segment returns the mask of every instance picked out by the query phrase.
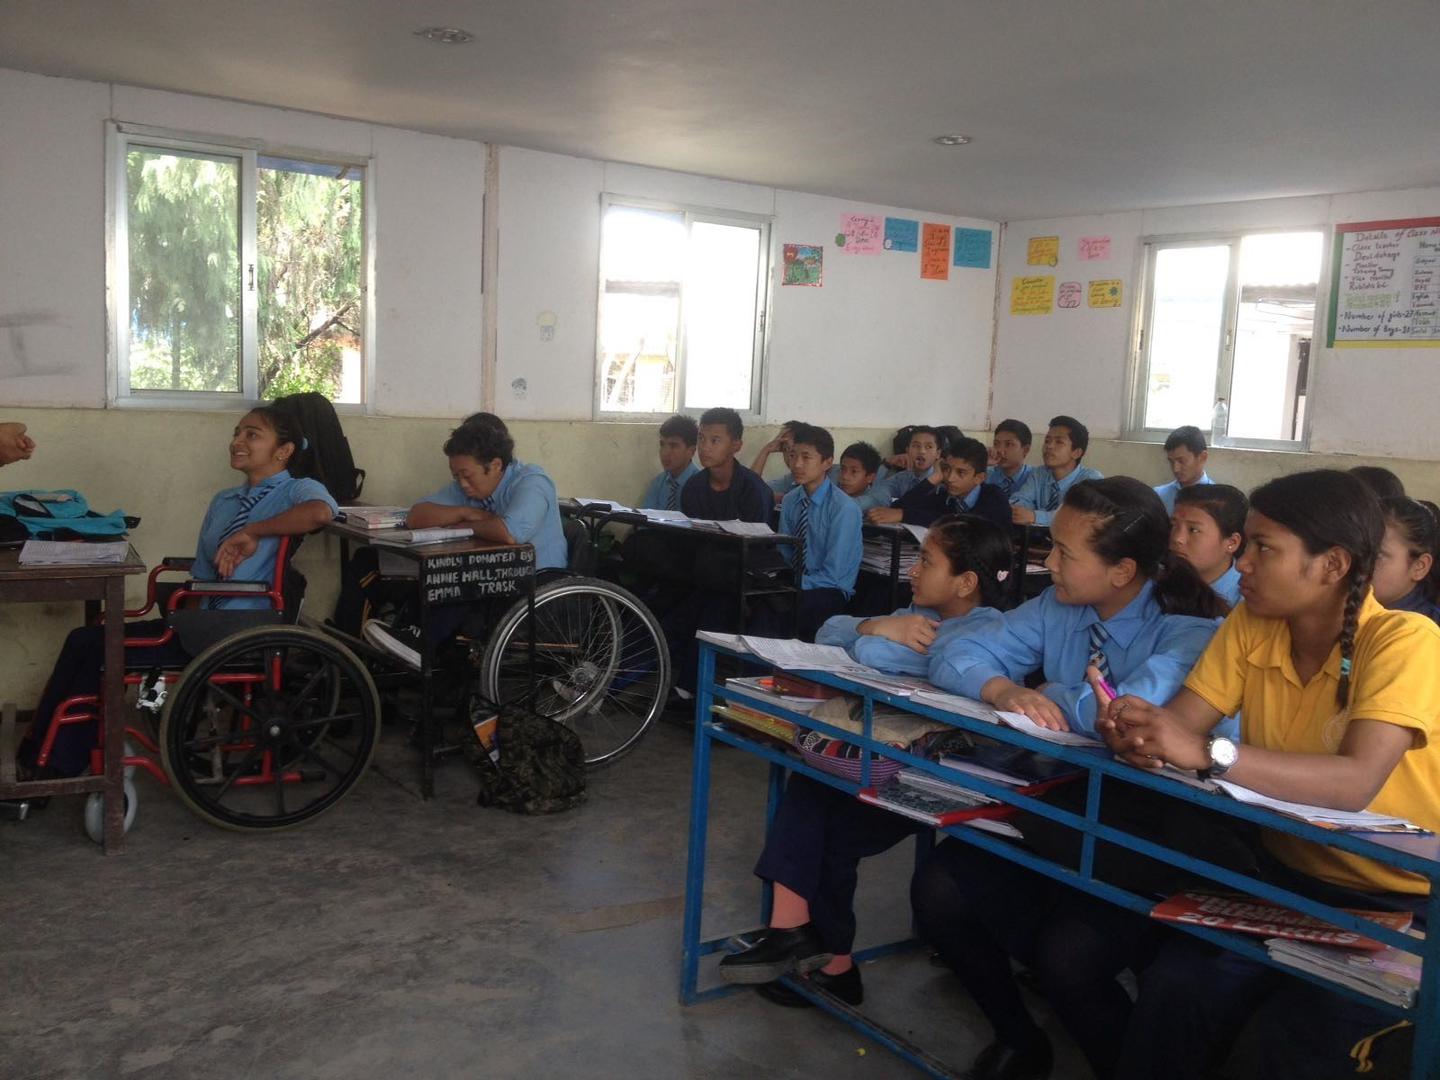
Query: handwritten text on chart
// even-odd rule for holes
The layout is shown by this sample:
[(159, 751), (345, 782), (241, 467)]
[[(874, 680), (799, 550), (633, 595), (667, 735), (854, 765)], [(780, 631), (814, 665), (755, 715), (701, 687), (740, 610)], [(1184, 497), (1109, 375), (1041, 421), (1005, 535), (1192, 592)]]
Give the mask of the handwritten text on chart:
[(1123, 282), (1119, 279), (1090, 280), (1088, 288), (1088, 306), (1092, 308), (1119, 308), (1122, 303)]
[(1083, 292), (1081, 283), (1073, 281), (1060, 283), (1056, 306), (1061, 309), (1074, 309), (1080, 306)]
[(1094, 236), (1092, 237), (1081, 237), (1078, 243), (1080, 261), (1090, 261), (1109, 260), (1111, 253), (1111, 236)]
[(1440, 339), (1440, 226), (1427, 222), (1409, 224), (1396, 222), (1395, 227), (1340, 231), (1337, 237), (1340, 253), (1339, 289), (1333, 331), (1336, 342), (1422, 342)]
[(1012, 278), (1010, 311), (1011, 315), (1035, 315), (1050, 314), (1053, 307), (1055, 291), (1055, 279), (1053, 275)]
[(882, 218), (875, 215), (846, 213), (841, 215), (841, 231), (835, 239), (843, 254), (862, 255), (877, 255), (881, 253), (882, 229)]
[(957, 267), (986, 269), (990, 267), (993, 236), (991, 230), (957, 227), (954, 231), (954, 250), (953, 265)]
[(923, 226), (922, 233), (921, 264), (921, 278), (931, 280), (948, 280), (949, 272), (951, 230), (949, 226), (926, 222)]
[(918, 252), (919, 222), (913, 219), (909, 219), (886, 217), (883, 246), (885, 250), (899, 252)]
[(1060, 249), (1060, 238), (1056, 236), (1042, 236), (1029, 238), (1027, 245), (1027, 265), (1054, 266), (1058, 265)]

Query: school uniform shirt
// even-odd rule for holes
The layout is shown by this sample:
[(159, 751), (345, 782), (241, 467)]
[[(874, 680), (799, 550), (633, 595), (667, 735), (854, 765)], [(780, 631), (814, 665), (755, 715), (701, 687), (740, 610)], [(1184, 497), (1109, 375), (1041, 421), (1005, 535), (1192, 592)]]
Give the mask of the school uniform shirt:
[(714, 491), (710, 485), (708, 470), (698, 470), (682, 488), (680, 509), (690, 518), (706, 520), (735, 520), (769, 523), (774, 509), (774, 500), (771, 491), (759, 475), (735, 460), (730, 486), (724, 491)]
[[(1359, 719), (1385, 722), (1409, 729), (1414, 740), (1367, 809), (1380, 814), (1402, 816), (1428, 829), (1440, 831), (1440, 747), (1429, 741), (1440, 717), (1440, 626), (1414, 613), (1385, 610), (1370, 593), (1360, 608), (1353, 654), (1348, 709), (1338, 709), (1335, 696), (1340, 675), (1340, 651), (1338, 642), (1318, 673), (1302, 685), (1291, 660), (1291, 637), (1285, 620), (1253, 615), (1243, 603), (1226, 619), (1184, 684), (1215, 709), (1229, 714), (1242, 709), (1242, 742), (1289, 753), (1336, 753), (1349, 721)], [(1372, 892), (1428, 893), (1428, 884), (1420, 877), (1349, 853), (1268, 831), (1263, 840), (1275, 856), (1294, 869), (1340, 886)]]
[(1009, 503), (999, 489), (987, 483), (980, 483), (964, 498), (952, 496), (944, 485), (916, 485), (894, 504), (902, 510), (902, 521), (907, 524), (928, 526), (940, 517), (949, 514), (971, 514), (987, 519), (1008, 530), (1012, 522)]
[(1220, 577), (1210, 584), (1213, 591), (1222, 598), (1233, 608), (1239, 604), (1241, 599), (1240, 588), (1240, 573), (1234, 562)]
[(1418, 586), (1404, 597), (1388, 607), (1391, 610), (1406, 611), (1420, 614), (1440, 623), (1440, 607), (1426, 596), (1422, 587)]
[(490, 511), (503, 520), (511, 536), (518, 542), (534, 545), (537, 570), (566, 568), (568, 551), (559, 514), (555, 485), (541, 467), (523, 463), (516, 458), (504, 469), (499, 485), (485, 501), (468, 498), (455, 480), (421, 501), (444, 506), (463, 506)]
[(1092, 468), (1080, 464), (1065, 477), (1057, 481), (1050, 469), (1044, 467), (1033, 469), (1025, 482), (1010, 499), (1010, 504), (1034, 510), (1036, 524), (1048, 526), (1062, 503), (1066, 493), (1075, 484), (1085, 480), (1102, 479), (1103, 474)]
[(822, 625), (815, 638), (816, 644), (829, 644), (845, 648), (853, 658), (879, 670), (891, 673), (924, 676), (928, 674), (931, 655), (948, 639), (960, 633), (983, 635), (997, 631), (1003, 624), (1003, 614), (994, 608), (978, 606), (962, 616), (944, 620), (935, 609), (913, 605), (895, 610), (894, 616), (919, 615), (939, 623), (935, 639), (925, 654), (878, 635), (862, 635), (858, 627), (869, 618), (843, 615), (833, 616)]
[[(1132, 694), (1159, 705), (1170, 701), (1216, 631), (1216, 620), (1163, 613), (1153, 595), (1154, 583), (1149, 581), (1126, 607), (1107, 620), (1101, 620), (1093, 607), (1061, 604), (1053, 587), (1003, 616), (1002, 629), (982, 635), (957, 635), (939, 649), (931, 649), (930, 681), (945, 690), (978, 699), (986, 682), (1000, 676), (1020, 684), (1034, 670), (1042, 670), (1046, 686), (1042, 692), (1061, 708), (1072, 731), (1094, 734), (1097, 706), (1085, 673), (1092, 654), (1091, 625), (1101, 622), (1106, 638), (1103, 648), (1111, 673), (1111, 684), (1119, 694)], [(1231, 717), (1219, 723), (1215, 731), (1231, 735), (1237, 726)]]
[(990, 466), (987, 470), (986, 482), (1000, 489), (1008, 500), (1012, 499), (1028, 479), (1034, 468), (1027, 464), (1023, 464), (1013, 477), (1006, 474), (999, 464)]
[[(277, 516), (303, 503), (317, 500), (328, 504), (333, 515), (338, 513), (338, 506), (324, 485), (313, 479), (292, 477), (286, 469), (255, 485), (243, 485), (219, 491), (213, 498), (201, 524), (191, 578), (202, 581), (215, 581), (220, 579), (214, 561), (218, 548), (231, 531), (230, 527), (242, 509), (242, 501), (260, 495), (249, 511), (247, 522), (261, 522)], [(272, 586), (275, 559), (280, 537), (268, 536), (259, 539), (256, 550), (236, 567), (231, 579), (237, 581), (262, 581)], [(263, 597), (216, 597), (207, 601), (207, 607), (237, 609), (270, 608), (270, 601)]]
[(934, 471), (933, 469), (918, 475), (912, 469), (903, 469), (889, 476), (882, 484), (878, 479), (873, 487), (882, 491), (888, 502), (881, 505), (892, 505), (914, 487), (922, 483), (928, 483)]
[[(1153, 488), (1164, 504), (1168, 514), (1174, 514), (1176, 497), (1182, 486), (1178, 480)], [(1210, 485), (1215, 482), (1208, 477), (1208, 473), (1202, 472), (1202, 477), (1192, 486), (1205, 485)]]
[[(680, 492), (691, 477), (700, 471), (698, 466), (692, 458), (678, 476), (673, 476), (667, 471), (662, 471), (653, 478), (646, 490), (639, 508), (663, 510), (669, 509), (680, 510)], [(671, 497), (672, 490), (674, 498), (672, 504)]]
[[(838, 588), (848, 599), (853, 593), (862, 555), (862, 515), (857, 505), (826, 477), (812, 494), (807, 495), (803, 487), (797, 487), (785, 496), (780, 509), (780, 533), (794, 536), (797, 530), (802, 503), (808, 503), (804, 572), (801, 581), (801, 589)], [(782, 545), (781, 550), (788, 562), (794, 559), (794, 549), (789, 545)]]

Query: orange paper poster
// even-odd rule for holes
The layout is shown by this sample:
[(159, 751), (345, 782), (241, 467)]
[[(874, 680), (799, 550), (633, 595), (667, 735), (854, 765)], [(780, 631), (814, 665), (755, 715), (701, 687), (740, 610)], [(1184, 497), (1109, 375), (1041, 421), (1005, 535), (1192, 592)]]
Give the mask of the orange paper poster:
[(1056, 236), (1042, 236), (1029, 238), (1027, 245), (1027, 265), (1056, 266), (1059, 260), (1060, 246), (1060, 238)]
[(950, 242), (951, 230), (948, 225), (924, 223), (922, 230), (920, 273), (921, 279), (948, 280), (950, 260)]
[(1053, 311), (1055, 292), (1055, 279), (1053, 275), (1026, 277), (1016, 277), (1012, 279), (1010, 310), (1011, 315), (1038, 315), (1049, 314)]
[(1088, 283), (1088, 296), (1087, 300), (1089, 308), (1119, 308), (1122, 303), (1122, 279), (1105, 279), (1103, 280), (1093, 280)]

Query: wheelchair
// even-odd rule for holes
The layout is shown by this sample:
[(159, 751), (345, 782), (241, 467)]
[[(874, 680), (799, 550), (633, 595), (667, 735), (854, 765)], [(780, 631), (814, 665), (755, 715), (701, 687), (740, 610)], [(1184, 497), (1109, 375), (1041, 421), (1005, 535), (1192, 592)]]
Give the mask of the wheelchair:
[[(175, 665), (127, 664), (123, 683), (138, 688), (139, 712), (158, 713), (158, 723), (126, 725), (124, 828), (130, 828), (139, 805), (133, 770), (142, 769), (170, 788), (200, 817), (217, 826), (240, 831), (272, 831), (300, 825), (331, 809), (357, 784), (373, 756), (379, 735), (380, 699), (368, 670), (349, 648), (332, 636), (296, 622), (305, 579), (289, 566), (296, 538), (280, 537), (272, 582), (166, 582), (162, 576), (188, 573), (194, 559), (166, 558), (148, 574), (145, 606), (123, 613), (128, 620), (163, 611), (166, 627), (155, 638), (126, 637), (126, 647), (178, 645), (190, 658)], [(58, 731), (74, 724), (94, 724), (98, 740), (91, 752), (91, 771), (103, 770), (102, 700), (98, 694), (70, 697), (59, 704), (36, 755), (39, 766), (47, 765)], [(266, 609), (203, 609), (193, 605), (216, 597), (258, 597), (268, 600)], [(84, 816), (86, 832), (95, 843), (102, 839), (103, 795), (88, 795)]]

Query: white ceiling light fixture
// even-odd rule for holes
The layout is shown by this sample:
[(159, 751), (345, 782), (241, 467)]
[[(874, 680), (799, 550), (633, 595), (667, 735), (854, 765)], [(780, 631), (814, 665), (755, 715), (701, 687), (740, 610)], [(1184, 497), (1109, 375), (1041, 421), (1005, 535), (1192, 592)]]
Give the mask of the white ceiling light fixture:
[(932, 141), (938, 145), (950, 147), (961, 146), (971, 143), (973, 141), (971, 136), (960, 134), (945, 134), (934, 137)]
[(461, 28), (445, 26), (434, 26), (421, 28), (414, 31), (414, 35), (436, 43), (450, 45), (470, 43), (474, 40), (475, 34)]

